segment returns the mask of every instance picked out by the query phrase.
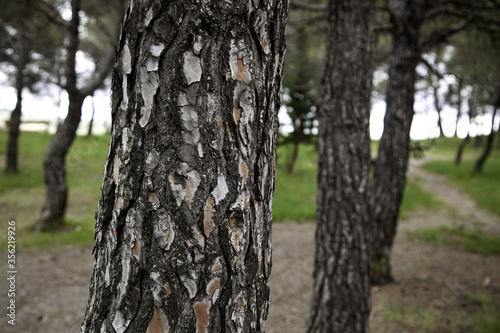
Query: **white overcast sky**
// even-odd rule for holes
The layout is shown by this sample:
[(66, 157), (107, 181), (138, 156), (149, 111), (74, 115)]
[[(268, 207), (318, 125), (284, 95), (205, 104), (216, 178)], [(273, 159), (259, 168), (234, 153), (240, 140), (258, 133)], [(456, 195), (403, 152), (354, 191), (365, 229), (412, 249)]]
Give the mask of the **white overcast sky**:
[[(64, 91), (52, 89), (53, 96), (34, 96), (28, 92), (23, 93), (23, 120), (41, 120), (54, 122), (51, 131), (55, 130), (56, 119), (63, 119), (67, 113), (68, 102), (67, 95)], [(415, 114), (410, 135), (413, 140), (418, 140), (436, 137), (439, 132), (437, 126), (437, 115), (432, 106), (433, 99), (422, 97), (422, 94), (416, 93)], [(100, 90), (95, 93), (94, 102), (96, 112), (94, 123), (96, 132), (105, 132), (109, 127), (111, 123), (109, 91)], [(16, 106), (16, 93), (14, 88), (6, 86), (6, 76), (0, 72), (0, 122), (3, 122), (10, 117), (10, 111)], [(383, 129), (383, 119), (385, 112), (385, 104), (381, 99), (373, 102), (371, 113), (370, 126), (371, 137), (376, 140), (381, 137)], [(456, 110), (448, 108), (442, 111), (443, 124), (446, 135), (450, 136), (454, 134), (456, 119)], [(471, 135), (488, 134), (490, 130), (491, 115), (486, 115), (479, 119), (480, 123), (471, 127)], [(82, 113), (82, 121), (80, 133), (85, 133), (92, 114), (92, 103), (91, 98), (87, 98), (84, 103)], [(469, 126), (467, 118), (463, 118), (459, 123), (458, 132), (459, 137), (464, 137)], [(280, 122), (284, 124), (289, 123), (289, 119), (283, 107), (280, 113)], [(286, 125), (281, 128), (286, 131)]]

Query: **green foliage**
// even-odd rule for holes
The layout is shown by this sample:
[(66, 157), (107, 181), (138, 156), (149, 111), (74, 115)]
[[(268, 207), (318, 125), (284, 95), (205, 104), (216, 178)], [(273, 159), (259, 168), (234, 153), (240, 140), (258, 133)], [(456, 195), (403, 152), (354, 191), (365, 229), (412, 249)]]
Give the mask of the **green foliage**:
[(460, 165), (455, 165), (453, 161), (449, 160), (432, 161), (425, 164), (423, 169), (435, 173), (445, 175), (448, 181), (458, 186), (473, 198), (478, 204), (478, 205), (487, 209), (493, 213), (500, 215), (500, 173), (497, 171), (500, 170), (500, 151), (493, 151), (485, 165), (482, 173), (476, 175), (472, 172), (475, 160), (468, 159), (464, 159)]
[(438, 228), (428, 229), (421, 231), (414, 231), (410, 233), (412, 238), (426, 242), (440, 244), (458, 244), (467, 250), (472, 252), (486, 255), (489, 254), (500, 254), (500, 236), (496, 235), (484, 235), (481, 230), (474, 230), (470, 231), (463, 228), (458, 228), (440, 227)]

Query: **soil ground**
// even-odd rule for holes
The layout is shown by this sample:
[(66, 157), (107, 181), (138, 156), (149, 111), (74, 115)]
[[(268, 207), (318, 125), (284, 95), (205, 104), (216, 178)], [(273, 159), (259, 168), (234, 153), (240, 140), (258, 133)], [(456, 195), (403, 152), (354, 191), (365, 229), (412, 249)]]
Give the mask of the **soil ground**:
[[(397, 283), (388, 286), (372, 288), (372, 311), (370, 321), (370, 331), (386, 333), (447, 332), (463, 333), (476, 332), (481, 315), (500, 316), (500, 256), (474, 254), (454, 245), (438, 245), (419, 242), (411, 238), (407, 231), (442, 226), (456, 226), (460, 225), (479, 227), (490, 233), (500, 233), (500, 218), (478, 208), (473, 201), (457, 188), (447, 183), (443, 177), (428, 174), (420, 169), (418, 161), (411, 161), (410, 176), (418, 179), (426, 189), (442, 197), (449, 206), (437, 211), (415, 211), (400, 222), (399, 231), (394, 245), (392, 262)], [(16, 326), (8, 325), (6, 315), (1, 315), (0, 332), (61, 333), (78, 332), (86, 304), (93, 261), (90, 247), (71, 247), (55, 250), (21, 250), (17, 253), (18, 267), (16, 286), (16, 305), (17, 309)], [(273, 230), (273, 271), (270, 279), (271, 293), (271, 308), (266, 327), (269, 333), (285, 332), (292, 333), (305, 332), (310, 299), (312, 291), (312, 279), (315, 223), (274, 223)], [(0, 305), (7, 305), (6, 264), (3, 259), (0, 266), (1, 276)], [(10, 205), (0, 199), (0, 207), (8, 212)]]

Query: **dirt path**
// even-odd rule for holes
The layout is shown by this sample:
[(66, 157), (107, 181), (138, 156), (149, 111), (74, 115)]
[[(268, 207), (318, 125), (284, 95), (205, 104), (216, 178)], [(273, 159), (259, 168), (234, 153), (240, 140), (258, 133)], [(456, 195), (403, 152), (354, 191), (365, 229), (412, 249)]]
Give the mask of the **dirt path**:
[(444, 201), (448, 207), (442, 211), (432, 212), (435, 216), (431, 219), (429, 219), (426, 212), (419, 211), (412, 213), (408, 223), (401, 224), (400, 230), (413, 230), (441, 226), (457, 227), (460, 226), (471, 229), (481, 229), (486, 233), (500, 233), (500, 217), (478, 206), (466, 193), (456, 186), (449, 183), (444, 175), (438, 175), (425, 172), (421, 167), (425, 162), (443, 158), (440, 156), (426, 155), (426, 157), (421, 159), (411, 159), (409, 165), (409, 177), (418, 182), (428, 191), (432, 193)]
[[(468, 224), (472, 220), (487, 230), (493, 230), (499, 218), (474, 214), (475, 206), (470, 204), (467, 197), (453, 186), (449, 186), (443, 178), (425, 174), (412, 161), (411, 170), (412, 177), (418, 177), (426, 188), (449, 199), (453, 209), (443, 209), (437, 212), (423, 211), (412, 213), (401, 223), (400, 231), (395, 241), (393, 255), (394, 274), (400, 283), (380, 288), (372, 288), (372, 312), (370, 322), (370, 331), (384, 333), (450, 332), (461, 333), (476, 332), (477, 315), (486, 313), (499, 316), (500, 302), (500, 256), (482, 256), (468, 252), (457, 246), (443, 246), (418, 242), (410, 238), (405, 230), (427, 228), (431, 226)], [(0, 322), (0, 332), (61, 333), (78, 332), (86, 304), (92, 264), (91, 248), (68, 247), (58, 250), (18, 251), (17, 310), (16, 327), (7, 325), (5, 315)], [(315, 223), (276, 223), (273, 227), (273, 271), (270, 279), (271, 293), (271, 305), (267, 328), (268, 333), (305, 333), (312, 287), (312, 278)], [(0, 306), (7, 304), (5, 283), (1, 283)], [(471, 296), (482, 295), (488, 300), (487, 310)], [(6, 262), (2, 259), (0, 267), (0, 279), (5, 282)]]

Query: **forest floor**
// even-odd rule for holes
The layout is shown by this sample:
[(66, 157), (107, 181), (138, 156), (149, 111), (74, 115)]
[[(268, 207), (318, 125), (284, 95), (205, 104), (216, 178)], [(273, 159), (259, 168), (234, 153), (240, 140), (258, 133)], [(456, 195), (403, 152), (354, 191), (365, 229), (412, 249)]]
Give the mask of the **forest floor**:
[[(410, 235), (411, 231), (445, 226), (452, 227), (479, 228), (490, 234), (500, 234), (500, 218), (480, 208), (458, 188), (447, 183), (444, 177), (428, 174), (419, 167), (422, 161), (412, 160), (410, 168), (410, 177), (417, 179), (424, 188), (438, 196), (447, 204), (443, 208), (430, 211), (420, 210), (409, 213), (400, 223), (394, 246), (392, 262), (397, 284), (372, 288), (372, 311), (370, 319), (370, 331), (383, 333), (450, 332), (483, 332), (478, 327), (484, 321), (500, 316), (500, 255), (482, 255), (470, 252), (455, 244), (442, 245), (420, 242)], [(93, 260), (90, 247), (67, 246), (61, 249), (17, 251), (16, 305), (17, 309), (16, 326), (8, 325), (6, 315), (1, 315), (0, 332), (61, 333), (78, 332), (86, 305)], [(271, 304), (269, 318), (266, 325), (268, 333), (303, 333), (306, 329), (307, 317), (312, 290), (312, 279), (315, 223), (274, 223), (273, 230), (273, 268), (270, 280), (271, 292)], [(6, 284), (1, 282), (0, 305), (4, 307), (7, 302)], [(3, 259), (0, 266), (2, 281), (5, 281), (6, 263)]]

